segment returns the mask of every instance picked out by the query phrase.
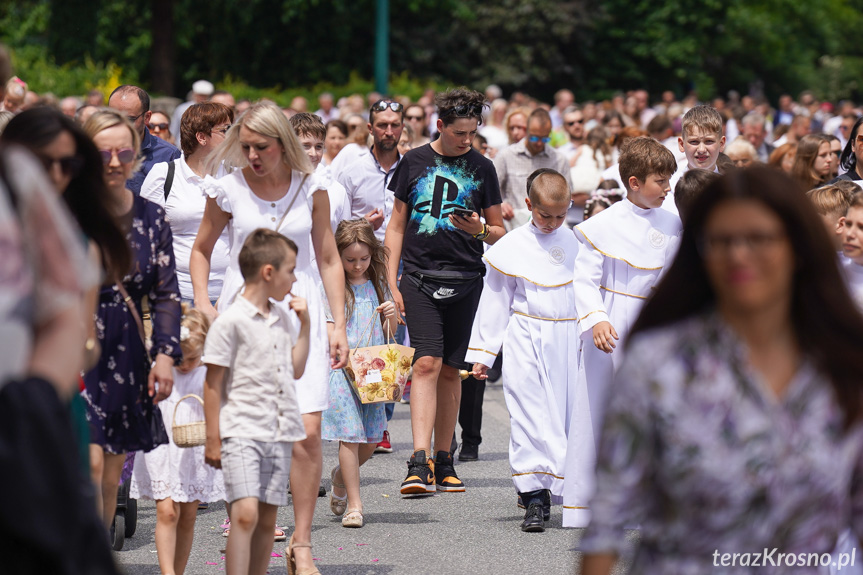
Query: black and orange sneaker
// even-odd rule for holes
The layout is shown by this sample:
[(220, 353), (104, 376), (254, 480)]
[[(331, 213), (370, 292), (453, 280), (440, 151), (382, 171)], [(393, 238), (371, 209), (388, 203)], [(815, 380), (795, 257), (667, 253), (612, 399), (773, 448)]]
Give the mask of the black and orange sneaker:
[(454, 467), (452, 453), (444, 451), (438, 451), (434, 462), (436, 473), (437, 490), (447, 492), (464, 492), (465, 488), (464, 484), (457, 476)]
[(406, 477), (401, 486), (400, 493), (406, 495), (423, 495), (432, 494), (436, 491), (435, 484), (434, 463), (426, 454), (425, 450), (419, 450), (414, 452), (408, 463), (408, 472)]

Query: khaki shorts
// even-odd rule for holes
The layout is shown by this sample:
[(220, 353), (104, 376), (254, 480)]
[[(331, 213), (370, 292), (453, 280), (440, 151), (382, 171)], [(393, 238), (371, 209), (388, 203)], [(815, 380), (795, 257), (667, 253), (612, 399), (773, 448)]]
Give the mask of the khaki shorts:
[(224, 438), (222, 442), (221, 452), (223, 477), (225, 486), (226, 500), (230, 503), (243, 498), (254, 497), (260, 502), (276, 506), (287, 506), (287, 495), (292, 447), (292, 442), (266, 442), (242, 438)]

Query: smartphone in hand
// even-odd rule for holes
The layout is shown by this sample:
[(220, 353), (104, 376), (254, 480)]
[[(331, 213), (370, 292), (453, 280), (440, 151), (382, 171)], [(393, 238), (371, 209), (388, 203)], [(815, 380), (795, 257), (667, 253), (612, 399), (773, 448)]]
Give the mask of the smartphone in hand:
[(458, 207), (454, 207), (452, 211), (453, 215), (465, 218), (470, 219), (475, 212), (472, 210), (467, 209)]

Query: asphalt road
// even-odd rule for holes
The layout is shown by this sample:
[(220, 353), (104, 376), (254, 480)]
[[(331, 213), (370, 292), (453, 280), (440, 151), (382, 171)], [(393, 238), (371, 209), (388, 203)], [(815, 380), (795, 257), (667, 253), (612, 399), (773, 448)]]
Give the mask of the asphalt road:
[[(313, 526), (313, 552), (322, 575), (395, 574), (417, 575), (526, 573), (561, 574), (577, 573), (581, 555), (575, 550), (583, 530), (562, 529), (560, 507), (554, 507), (545, 533), (522, 533), (518, 528), (524, 512), (517, 508), (508, 462), (509, 421), (500, 385), (489, 385), (485, 393), (483, 436), (479, 462), (457, 463), (457, 472), (466, 485), (466, 493), (441, 493), (425, 498), (402, 498), (398, 488), (407, 471), (406, 462), (411, 453), (409, 405), (397, 404), (390, 428), (394, 453), (375, 455), (361, 470), (361, 485), (366, 524), (362, 529), (346, 529), (330, 511), (327, 498), (319, 498)], [(219, 503), (199, 512), (192, 553), (185, 573), (191, 575), (211, 575), (224, 571), (224, 540), (220, 526), (226, 516), (223, 505)], [(118, 561), (129, 575), (159, 574), (154, 539), (155, 507), (152, 501), (140, 501), (137, 531), (117, 554)], [(324, 442), (324, 477), (329, 489), (329, 471), (337, 462), (337, 444)], [(286, 574), (283, 543), (276, 543), (269, 573), (276, 575)], [(291, 505), (279, 511), (278, 522), (290, 534), (293, 521)]]

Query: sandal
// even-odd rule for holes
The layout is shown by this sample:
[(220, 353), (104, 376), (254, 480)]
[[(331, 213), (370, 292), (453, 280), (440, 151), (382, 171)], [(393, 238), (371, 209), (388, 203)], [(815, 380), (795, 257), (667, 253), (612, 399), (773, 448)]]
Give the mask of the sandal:
[(284, 531), (280, 528), (276, 527), (274, 533), (274, 541), (280, 542), (284, 541), (288, 538), (287, 537)]
[(335, 477), (340, 468), (338, 465), (332, 469), (331, 474), (332, 491), (330, 497), (330, 507), (332, 512), (337, 516), (341, 516), (344, 514), (347, 507), (347, 494), (341, 497), (335, 495), (334, 490), (336, 488), (345, 489), (345, 485), (336, 482)]
[(350, 510), (343, 516), (342, 521), (342, 526), (350, 528), (360, 528), (364, 526), (364, 516), (360, 510)]
[(310, 543), (294, 543), (293, 536), (292, 534), (287, 550), (286, 557), (288, 575), (321, 575), (319, 571), (316, 567), (313, 567), (309, 570), (298, 571), (294, 554), (294, 548), (307, 548), (311, 549), (312, 547)]

